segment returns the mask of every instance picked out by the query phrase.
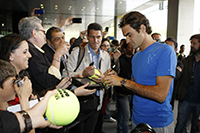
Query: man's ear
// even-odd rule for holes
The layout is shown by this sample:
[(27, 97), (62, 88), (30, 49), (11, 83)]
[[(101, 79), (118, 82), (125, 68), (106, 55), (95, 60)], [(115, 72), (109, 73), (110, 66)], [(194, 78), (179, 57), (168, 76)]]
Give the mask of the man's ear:
[(46, 40), (49, 45), (51, 44), (51, 41), (47, 39)]
[(141, 24), (140, 29), (142, 32), (146, 32), (146, 26), (143, 24)]
[(32, 29), (32, 33), (31, 31), (33, 37), (35, 38), (37, 35), (37, 33), (35, 29), (33, 31)]

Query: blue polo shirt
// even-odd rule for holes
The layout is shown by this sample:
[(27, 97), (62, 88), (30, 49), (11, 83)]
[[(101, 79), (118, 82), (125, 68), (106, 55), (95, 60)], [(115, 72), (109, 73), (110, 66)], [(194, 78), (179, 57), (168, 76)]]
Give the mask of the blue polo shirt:
[[(177, 61), (175, 53), (173, 49), (170, 45), (158, 43), (157, 42), (147, 47), (144, 51), (140, 51), (135, 54), (132, 59), (132, 78), (134, 78), (135, 82), (142, 85), (152, 86), (156, 85), (156, 80), (157, 76), (171, 76), (175, 77), (175, 73)], [(160, 103), (154, 100), (146, 98), (136, 94), (133, 97), (133, 113), (132, 118), (135, 123), (135, 124), (144, 123), (148, 123), (150, 126), (155, 127), (165, 127), (169, 125), (173, 122), (173, 115), (172, 108), (170, 104), (171, 99), (173, 90), (173, 84), (174, 80), (172, 80), (170, 88), (167, 96), (164, 102)]]

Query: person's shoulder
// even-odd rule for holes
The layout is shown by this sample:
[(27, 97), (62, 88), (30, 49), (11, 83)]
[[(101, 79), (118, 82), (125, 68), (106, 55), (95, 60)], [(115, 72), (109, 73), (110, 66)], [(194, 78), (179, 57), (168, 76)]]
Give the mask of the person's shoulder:
[(101, 50), (102, 54), (106, 56), (110, 56), (109, 53), (103, 50)]
[(160, 43), (156, 42), (156, 44), (158, 48), (163, 50), (164, 51), (173, 51), (174, 53), (174, 51), (173, 47), (169, 45), (164, 43)]

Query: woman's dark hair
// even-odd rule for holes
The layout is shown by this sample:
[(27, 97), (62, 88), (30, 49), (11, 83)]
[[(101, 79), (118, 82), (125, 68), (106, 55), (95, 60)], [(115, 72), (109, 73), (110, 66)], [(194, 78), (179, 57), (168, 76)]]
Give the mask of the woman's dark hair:
[(108, 41), (110, 43), (109, 39), (105, 38), (103, 38), (101, 42), (101, 44), (106, 41)]
[(14, 34), (10, 34), (5, 36), (0, 39), (0, 59), (8, 61), (11, 61), (9, 60), (10, 54), (10, 53), (14, 53), (17, 48), (19, 47), (21, 42), (25, 40), (19, 35), (15, 33)]
[(119, 26), (121, 28), (128, 24), (139, 33), (140, 27), (142, 24), (145, 25), (146, 29), (146, 32), (149, 34), (153, 33), (152, 32), (151, 27), (149, 23), (149, 21), (144, 15), (139, 12), (135, 11), (131, 11), (133, 12), (126, 13), (123, 17), (124, 18), (121, 18)]

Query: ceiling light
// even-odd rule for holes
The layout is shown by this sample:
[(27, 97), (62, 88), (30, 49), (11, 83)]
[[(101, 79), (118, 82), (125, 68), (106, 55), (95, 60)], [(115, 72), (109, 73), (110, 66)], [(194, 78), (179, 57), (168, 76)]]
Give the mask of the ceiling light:
[(42, 7), (43, 5), (41, 2), (40, 6)]
[(55, 5), (55, 7), (58, 7), (58, 5)]
[(95, 8), (98, 10), (100, 8)]
[(82, 8), (85, 9), (85, 7)]
[(58, 9), (56, 8), (55, 8), (56, 10)]
[(47, 20), (47, 18), (44, 19)]
[(84, 9), (81, 10), (84, 11)]
[(41, 9), (45, 8), (43, 7), (42, 5)]
[(57, 21), (57, 18), (55, 18), (55, 21)]
[(4, 25), (4, 23), (2, 23), (2, 28)]
[(69, 6), (70, 9), (72, 6)]
[(119, 3), (121, 4), (123, 2), (120, 1)]
[(71, 8), (67, 9), (70, 10), (71, 10)]
[(92, 0), (88, 0), (90, 1)]

